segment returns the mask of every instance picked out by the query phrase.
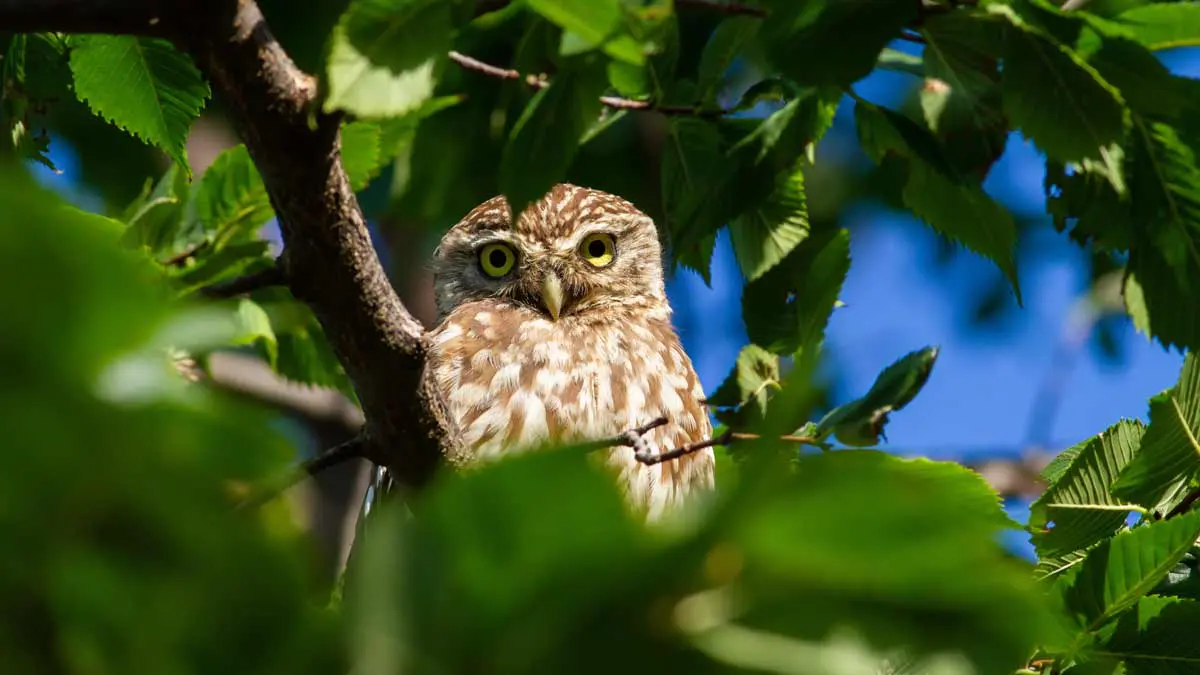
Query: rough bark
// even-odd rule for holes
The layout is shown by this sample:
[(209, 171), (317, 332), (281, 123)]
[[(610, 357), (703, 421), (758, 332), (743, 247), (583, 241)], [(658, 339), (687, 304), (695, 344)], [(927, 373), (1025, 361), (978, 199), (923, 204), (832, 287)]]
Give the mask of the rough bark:
[(455, 457), (456, 439), (446, 424), (442, 404), (421, 386), (425, 348), (423, 327), (404, 307), (389, 282), (370, 240), (365, 220), (340, 159), (340, 116), (320, 111), (316, 78), (300, 71), (273, 36), (257, 4), (251, 0), (0, 0), (0, 30), (147, 35), (169, 39), (191, 56), (210, 81), (261, 174), (280, 224), (285, 248), (278, 265), (287, 288), (314, 311), (355, 388), (366, 419), (363, 431), (366, 457), (389, 468), (397, 481), (409, 488), (425, 484), (443, 457)]

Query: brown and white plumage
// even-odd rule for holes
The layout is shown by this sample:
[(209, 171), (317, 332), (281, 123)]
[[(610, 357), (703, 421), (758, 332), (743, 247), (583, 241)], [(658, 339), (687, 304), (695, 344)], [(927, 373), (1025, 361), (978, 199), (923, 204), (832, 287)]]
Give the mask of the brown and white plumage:
[[(495, 197), (475, 208), (444, 236), (435, 255), (434, 278), (439, 324), (431, 334), (428, 375), (444, 400), (472, 455), (481, 460), (553, 442), (587, 441), (610, 437), (664, 415), (669, 422), (646, 435), (651, 447), (660, 452), (710, 437), (711, 426), (703, 404), (703, 390), (671, 324), (671, 312), (665, 292), (661, 249), (653, 221), (623, 198), (562, 183), (526, 209), (514, 227), (505, 198)], [(620, 447), (607, 451), (631, 504), (654, 519), (692, 491), (713, 486), (713, 453), (708, 449), (662, 464), (646, 466), (634, 461), (632, 449)], [(495, 248), (514, 252), (511, 271), (495, 279), (502, 256)], [(596, 240), (612, 244), (601, 256)], [(480, 260), (486, 252), (498, 257)]]

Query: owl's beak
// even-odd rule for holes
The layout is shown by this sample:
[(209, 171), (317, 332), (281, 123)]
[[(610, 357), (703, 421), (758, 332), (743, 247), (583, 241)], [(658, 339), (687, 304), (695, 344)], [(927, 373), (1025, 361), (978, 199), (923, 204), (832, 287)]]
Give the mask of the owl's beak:
[(542, 279), (541, 292), (542, 300), (545, 307), (556, 322), (559, 318), (564, 300), (564, 294), (562, 284), (558, 275), (552, 271), (547, 271)]

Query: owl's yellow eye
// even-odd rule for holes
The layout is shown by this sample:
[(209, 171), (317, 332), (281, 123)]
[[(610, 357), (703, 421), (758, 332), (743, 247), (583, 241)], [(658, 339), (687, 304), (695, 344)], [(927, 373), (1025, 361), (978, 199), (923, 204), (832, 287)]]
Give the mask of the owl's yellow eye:
[(584, 259), (592, 265), (599, 268), (607, 266), (613, 261), (615, 254), (615, 242), (611, 235), (604, 233), (596, 233), (585, 237), (580, 246), (580, 252)]
[(513, 269), (516, 259), (515, 253), (509, 245), (502, 243), (491, 243), (482, 248), (479, 255), (480, 266), (486, 275), (493, 278), (500, 278), (507, 274)]

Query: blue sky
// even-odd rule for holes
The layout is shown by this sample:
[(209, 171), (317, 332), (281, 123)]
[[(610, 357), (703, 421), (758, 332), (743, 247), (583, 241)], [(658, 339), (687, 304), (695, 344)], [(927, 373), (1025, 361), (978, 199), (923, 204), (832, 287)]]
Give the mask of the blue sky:
[[(1064, 338), (1072, 306), (1089, 285), (1084, 251), (1054, 231), (1046, 216), (1032, 237), (1038, 255), (1018, 258), (1024, 307), (1013, 310), (1011, 319), (990, 330), (967, 326), (968, 301), (998, 274), (990, 261), (962, 249), (947, 268), (934, 268), (938, 236), (910, 215), (864, 203), (845, 212), (842, 224), (852, 231), (852, 267), (840, 297), (847, 305), (834, 311), (825, 343), (837, 366), (839, 402), (864, 393), (882, 368), (909, 351), (928, 345), (942, 346), (935, 372), (917, 399), (890, 419), (887, 449), (948, 459), (982, 455), (1016, 455), (1026, 446), (1035, 398)], [(1126, 323), (1118, 333), (1125, 357), (1117, 364), (1103, 359), (1088, 345), (1077, 351), (1065, 381), (1067, 390), (1045, 441), (1063, 447), (1099, 432), (1122, 417), (1145, 419), (1148, 398), (1175, 383), (1183, 356), (1149, 341)], [(721, 383), (746, 339), (739, 315), (741, 281), (727, 237), (721, 237), (713, 263), (711, 289), (694, 273), (682, 271), (668, 284), (683, 339), (708, 390)], [(1017, 133), (1012, 135), (1004, 156), (985, 183), (988, 192), (1018, 213), (1044, 213), (1043, 155)], [(859, 95), (878, 103), (897, 105), (917, 79), (900, 73), (876, 73), (854, 86)], [(856, 146), (850, 107), (844, 104), (817, 153), (818, 159)], [(1163, 61), (1177, 74), (1200, 76), (1200, 53), (1193, 49), (1162, 53)], [(906, 42), (895, 47), (914, 51)]]

